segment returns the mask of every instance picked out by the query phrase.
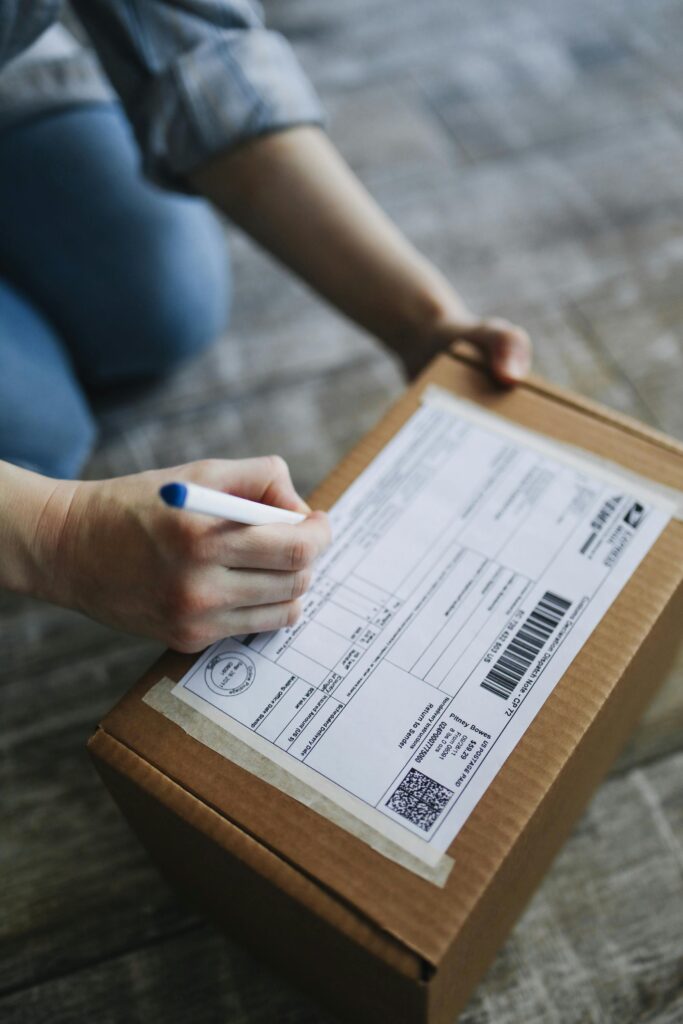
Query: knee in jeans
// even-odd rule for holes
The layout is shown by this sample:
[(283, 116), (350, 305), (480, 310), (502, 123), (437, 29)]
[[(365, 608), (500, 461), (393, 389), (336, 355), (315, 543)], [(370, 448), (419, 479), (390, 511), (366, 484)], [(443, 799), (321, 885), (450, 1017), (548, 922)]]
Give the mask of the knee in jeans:
[(9, 440), (3, 443), (4, 429), (0, 429), (0, 458), (46, 476), (58, 479), (73, 479), (79, 476), (95, 445), (97, 432), (94, 420), (85, 407), (76, 406), (72, 408), (58, 408), (53, 416), (45, 413), (32, 417), (30, 421), (13, 424)]
[(59, 449), (46, 453), (46, 466), (41, 470), (45, 475), (65, 479), (73, 479), (79, 476), (95, 445), (97, 433), (93, 418), (84, 416), (78, 421), (72, 422), (71, 428), (63, 439), (63, 443)]
[(134, 321), (129, 327), (139, 349), (143, 369), (152, 374), (170, 372), (189, 358), (199, 353), (226, 328), (229, 316), (230, 294), (229, 264), (226, 242), (217, 220), (208, 210), (200, 209), (192, 211), (197, 216), (184, 218), (176, 216), (167, 217), (146, 241), (139, 256)]

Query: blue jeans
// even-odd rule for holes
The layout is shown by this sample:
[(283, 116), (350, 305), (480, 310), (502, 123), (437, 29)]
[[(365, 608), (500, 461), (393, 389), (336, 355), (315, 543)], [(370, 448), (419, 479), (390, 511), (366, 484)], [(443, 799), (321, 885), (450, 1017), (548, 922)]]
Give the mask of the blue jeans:
[(203, 349), (227, 324), (229, 300), (229, 267), (224, 235), (215, 215), (202, 200), (163, 192), (140, 177), (135, 143), (117, 105), (100, 104), (63, 109), (15, 123), (0, 134), (0, 458), (54, 477), (76, 477), (95, 443), (97, 430), (89, 400), (95, 393), (166, 374)]

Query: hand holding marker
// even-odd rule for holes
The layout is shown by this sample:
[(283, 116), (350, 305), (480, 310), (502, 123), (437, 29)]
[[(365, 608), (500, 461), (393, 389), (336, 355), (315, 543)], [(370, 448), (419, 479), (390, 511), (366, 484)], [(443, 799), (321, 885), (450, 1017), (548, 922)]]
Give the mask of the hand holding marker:
[(253, 501), (191, 483), (174, 482), (162, 486), (159, 493), (167, 505), (188, 511), (218, 517), (242, 524), (256, 526), (284, 523), (292, 525), (302, 522), (305, 518), (303, 514)]

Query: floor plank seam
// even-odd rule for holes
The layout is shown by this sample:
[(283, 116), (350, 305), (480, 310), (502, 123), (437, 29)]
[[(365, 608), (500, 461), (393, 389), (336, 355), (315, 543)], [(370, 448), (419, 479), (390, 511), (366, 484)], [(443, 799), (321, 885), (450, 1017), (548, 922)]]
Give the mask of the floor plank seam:
[(587, 343), (610, 367), (615, 375), (625, 386), (632, 395), (640, 416), (652, 425), (656, 426), (660, 430), (664, 429), (659, 419), (636, 385), (631, 379), (622, 366), (614, 357), (609, 348), (605, 346), (591, 324), (589, 319), (575, 301), (569, 301), (565, 306), (567, 317), (574, 327), (582, 336)]
[(132, 954), (162, 945), (166, 942), (190, 934), (211, 928), (213, 926), (201, 921), (194, 921), (186, 925), (137, 943), (132, 944), (128, 947), (113, 951), (106, 955), (86, 960), (71, 969), (45, 973), (38, 977), (16, 985), (0, 989), (0, 1001), (22, 993), (38, 989), (53, 982), (75, 977), (84, 972), (104, 964), (111, 963), (124, 958)]

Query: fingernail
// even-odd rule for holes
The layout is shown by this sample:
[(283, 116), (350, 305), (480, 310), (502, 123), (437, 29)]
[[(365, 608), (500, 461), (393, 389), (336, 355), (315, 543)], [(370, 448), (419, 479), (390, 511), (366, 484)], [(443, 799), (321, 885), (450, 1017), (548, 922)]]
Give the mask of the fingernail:
[(525, 357), (518, 355), (511, 355), (505, 363), (505, 371), (508, 376), (515, 379), (522, 379), (527, 375), (529, 368), (529, 362)]

